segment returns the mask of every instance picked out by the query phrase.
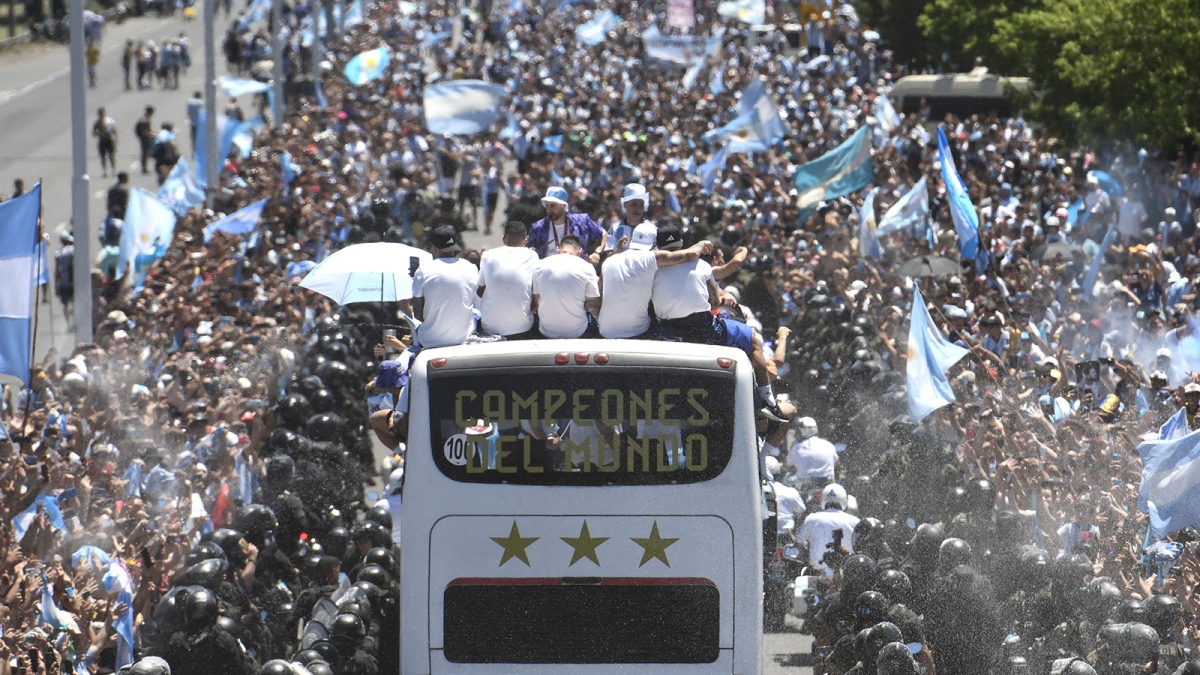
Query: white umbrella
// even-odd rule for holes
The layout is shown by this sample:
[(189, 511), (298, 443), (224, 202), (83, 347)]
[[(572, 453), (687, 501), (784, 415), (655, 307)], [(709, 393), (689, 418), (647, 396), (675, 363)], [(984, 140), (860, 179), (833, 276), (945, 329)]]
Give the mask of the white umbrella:
[(299, 285), (330, 298), (341, 305), (364, 302), (388, 302), (412, 298), (412, 275), (420, 265), (433, 260), (429, 252), (402, 244), (381, 242), (351, 245), (334, 253), (308, 272)]

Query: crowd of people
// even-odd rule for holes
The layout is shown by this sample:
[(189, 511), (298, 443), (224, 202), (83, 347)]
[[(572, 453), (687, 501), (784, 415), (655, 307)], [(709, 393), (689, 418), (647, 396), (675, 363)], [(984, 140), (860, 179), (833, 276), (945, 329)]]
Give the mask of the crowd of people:
[[(320, 95), (292, 97), (281, 130), (264, 129), (248, 157), (229, 156), (211, 206), (181, 216), (171, 245), (137, 290), (111, 270), (115, 252), (93, 274), (96, 338), (68, 354), (46, 354), (25, 388), (4, 397), (2, 619), (0, 675), (65, 670), (167, 672), (368, 673), (397, 669), (395, 524), (384, 498), (399, 489), (401, 459), (386, 463), (386, 495), (370, 500), (364, 485), (381, 474), (371, 455), (370, 429), (399, 451), (403, 418), (384, 410), (370, 418), (362, 385), (398, 390), (397, 367), (378, 368), (379, 326), (398, 324), (397, 306), (336, 305), (296, 284), (324, 255), (344, 244), (379, 240), (428, 244), (439, 262), (420, 269), (413, 304), (427, 348), (464, 341), (477, 331), (509, 338), (593, 335), (716, 342), (743, 347), (757, 366), (765, 475), (779, 496), (781, 537), (809, 546), (809, 561), (836, 570), (825, 610), (807, 622), (828, 671), (929, 672), (1169, 672), (1189, 659), (1199, 614), (1191, 592), (1198, 570), (1190, 527), (1154, 544), (1138, 507), (1139, 445), (1182, 407), (1190, 430), (1200, 403), (1192, 341), (1200, 167), (1186, 158), (1069, 147), (1019, 118), (910, 115), (888, 132), (877, 126), (878, 101), (902, 72), (846, 7), (809, 22), (800, 50), (778, 29), (754, 37), (733, 24), (697, 78), (645, 56), (641, 36), (653, 24), (670, 33), (654, 10), (621, 1), (611, 6), (622, 21), (596, 46), (576, 43), (573, 30), (601, 8), (573, 3), (455, 15), (455, 9), (381, 2), (324, 51)], [(875, 126), (876, 209), (881, 214), (924, 176), (932, 188), (930, 224), (886, 236), (881, 260), (864, 254), (858, 238), (861, 194), (830, 201), (801, 221), (792, 174), (866, 125)], [(949, 373), (957, 401), (917, 421), (907, 416), (904, 342), (917, 285), (940, 331), (970, 351)], [(420, 104), (425, 83), (460, 77), (508, 86), (513, 98), (505, 128), (464, 138), (426, 133)], [(701, 138), (733, 117), (739, 93), (759, 77), (782, 111), (789, 133), (767, 151), (731, 155), (708, 189), (697, 170), (720, 149)], [(981, 222), (979, 255), (963, 262), (928, 129), (942, 126)], [(392, 52), (384, 78), (355, 88), (337, 74), (351, 56), (383, 44)], [(255, 234), (205, 236), (205, 225), (260, 198), (269, 198)], [(293, 77), (313, 72), (299, 29), (304, 12), (289, 12)], [(486, 251), (463, 250), (462, 232), (498, 226), (506, 246)], [(446, 268), (474, 293), (449, 297), (429, 283)], [(714, 34), (718, 17), (700, 6), (694, 33)], [(527, 295), (489, 294), (513, 288), (514, 268), (528, 271)], [(238, 48), (258, 41), (256, 26), (234, 26)], [(904, 263), (923, 256), (950, 264), (911, 271)], [(1104, 259), (1092, 288), (1085, 273), (1095, 255)], [(579, 293), (563, 302), (568, 277)]]

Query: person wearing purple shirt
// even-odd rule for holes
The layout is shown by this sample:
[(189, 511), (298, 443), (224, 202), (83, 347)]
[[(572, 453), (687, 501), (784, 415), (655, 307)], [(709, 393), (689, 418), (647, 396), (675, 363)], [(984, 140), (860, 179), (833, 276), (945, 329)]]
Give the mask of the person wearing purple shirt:
[(535, 250), (542, 259), (557, 252), (558, 244), (566, 235), (574, 235), (585, 243), (581, 255), (593, 263), (599, 263), (599, 252), (604, 246), (606, 235), (602, 227), (586, 214), (568, 214), (568, 194), (563, 187), (550, 187), (541, 201), (548, 216), (536, 222), (531, 226), (526, 246)]

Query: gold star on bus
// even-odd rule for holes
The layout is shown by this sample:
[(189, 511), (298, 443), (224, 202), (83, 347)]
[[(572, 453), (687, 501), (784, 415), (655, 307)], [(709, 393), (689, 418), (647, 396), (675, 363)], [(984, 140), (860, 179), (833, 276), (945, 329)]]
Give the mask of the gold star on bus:
[(666, 566), (671, 567), (666, 554), (666, 550), (669, 546), (678, 541), (678, 538), (664, 538), (660, 536), (656, 519), (652, 526), (651, 532), (649, 538), (632, 538), (630, 539), (643, 548), (644, 552), (639, 567), (643, 566), (652, 559), (657, 558)]
[(577, 562), (586, 557), (598, 566), (600, 565), (597, 553), (598, 546), (607, 541), (609, 537), (591, 537), (586, 520), (584, 520), (579, 537), (559, 537), (566, 543), (573, 547), (574, 551), (569, 566), (573, 566)]
[(501, 560), (498, 566), (502, 566), (514, 557), (531, 567), (526, 550), (532, 543), (539, 539), (538, 537), (521, 537), (517, 524), (514, 519), (509, 535), (505, 537), (489, 537), (504, 549)]

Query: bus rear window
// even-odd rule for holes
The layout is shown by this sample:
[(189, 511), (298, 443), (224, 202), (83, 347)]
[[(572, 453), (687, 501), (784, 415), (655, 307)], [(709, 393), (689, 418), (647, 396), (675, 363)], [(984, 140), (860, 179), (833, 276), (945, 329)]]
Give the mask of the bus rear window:
[(571, 486), (594, 485), (652, 485), (706, 481), (722, 473), (732, 454), (735, 378), (732, 373), (685, 369), (577, 369), (561, 368), (515, 372), (494, 371), (432, 374), (429, 379), (431, 443), (436, 464), (445, 475), (460, 482)]

